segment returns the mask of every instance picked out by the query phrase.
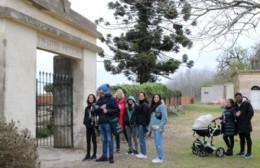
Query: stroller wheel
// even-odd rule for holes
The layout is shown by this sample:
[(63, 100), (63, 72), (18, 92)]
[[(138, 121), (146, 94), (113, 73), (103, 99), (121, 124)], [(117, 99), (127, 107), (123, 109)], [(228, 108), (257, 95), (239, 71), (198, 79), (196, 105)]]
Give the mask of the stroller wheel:
[(201, 157), (205, 157), (207, 154), (205, 150), (203, 149), (199, 151), (198, 150), (198, 155)]
[(217, 157), (223, 157), (225, 152), (224, 149), (225, 148), (220, 147), (216, 149), (215, 153)]
[(193, 144), (191, 148), (192, 148), (192, 153), (194, 154), (198, 154), (198, 149), (195, 144), (195, 142), (193, 142)]
[(197, 148), (196, 150), (195, 147), (192, 147), (192, 152), (193, 154), (197, 154), (198, 152)]

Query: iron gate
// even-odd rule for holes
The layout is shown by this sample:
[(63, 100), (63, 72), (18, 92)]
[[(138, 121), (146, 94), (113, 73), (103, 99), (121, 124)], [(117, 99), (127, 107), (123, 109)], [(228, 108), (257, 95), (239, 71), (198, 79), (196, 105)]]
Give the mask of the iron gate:
[(36, 93), (37, 97), (36, 102), (36, 128), (37, 146), (44, 146), (62, 148), (73, 148), (73, 94), (73, 81), (72, 77), (65, 75), (47, 73), (43, 72), (39, 72), (38, 80), (37, 78), (36, 83)]

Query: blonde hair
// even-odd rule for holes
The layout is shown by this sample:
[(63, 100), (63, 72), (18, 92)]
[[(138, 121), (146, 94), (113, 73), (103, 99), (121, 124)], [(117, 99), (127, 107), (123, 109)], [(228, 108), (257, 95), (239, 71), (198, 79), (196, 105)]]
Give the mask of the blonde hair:
[(123, 91), (120, 89), (119, 89), (115, 92), (114, 97), (116, 98), (120, 95), (122, 97), (119, 97), (125, 99), (125, 95)]

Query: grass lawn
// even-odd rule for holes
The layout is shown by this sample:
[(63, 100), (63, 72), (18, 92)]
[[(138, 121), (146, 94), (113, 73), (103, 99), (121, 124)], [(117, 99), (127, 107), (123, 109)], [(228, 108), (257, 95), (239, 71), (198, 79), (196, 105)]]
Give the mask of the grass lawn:
[[(183, 107), (183, 111), (178, 116), (174, 115), (170, 115), (169, 118), (165, 133), (164, 146), (164, 164), (154, 164), (150, 161), (156, 157), (153, 137), (147, 138), (147, 145), (148, 159), (138, 159), (134, 156), (128, 155), (126, 153), (128, 149), (126, 141), (121, 143), (121, 149), (120, 153), (114, 153), (115, 161), (114, 165), (107, 162), (103, 163), (98, 163), (94, 161), (90, 161), (86, 162), (76, 161), (70, 164), (66, 162), (66, 166), (62, 166), (68, 168), (72, 167), (79, 168), (83, 167), (94, 168), (111, 168), (109, 167), (118, 168), (167, 168), (200, 168), (204, 167), (215, 168), (220, 168), (224, 167), (231, 168), (259, 168), (260, 152), (260, 134), (259, 136), (260, 128), (260, 111), (255, 113), (252, 121), (253, 125), (252, 139), (253, 143), (253, 157), (248, 159), (243, 158), (235, 155), (233, 156), (225, 156), (221, 158), (217, 157), (213, 154), (205, 157), (200, 157), (192, 153), (191, 147), (194, 140), (192, 126), (196, 118), (203, 114), (211, 114), (215, 117), (220, 116), (223, 110), (220, 106), (199, 104), (193, 104)], [(226, 147), (221, 135), (214, 137), (213, 144), (217, 147), (222, 147), (226, 150)], [(239, 139), (237, 135), (235, 138), (236, 142), (235, 141), (234, 155), (239, 151)], [(101, 144), (99, 141), (98, 146), (98, 156), (101, 156)], [(62, 167), (61, 165), (53, 165), (52, 168)]]
[[(157, 167), (164, 168), (168, 168), (172, 167), (177, 168), (199, 168), (203, 167), (218, 168), (224, 167), (235, 168), (243, 168), (248, 167), (255, 168), (259, 167), (260, 151), (260, 134), (259, 136), (260, 128), (260, 119), (260, 112), (256, 113), (252, 120), (253, 124), (252, 140), (253, 142), (253, 157), (248, 159), (243, 158), (235, 155), (233, 156), (225, 156), (221, 158), (217, 157), (213, 154), (205, 157), (200, 157), (196, 155), (192, 154), (191, 147), (194, 140), (192, 128), (193, 123), (196, 118), (203, 114), (211, 114), (215, 117), (221, 115), (223, 110), (220, 106), (214, 105), (193, 104), (185, 107), (179, 116), (169, 116), (169, 121), (166, 129), (165, 136), (164, 145), (165, 153), (164, 163), (159, 165), (151, 163), (151, 159), (155, 158), (155, 154), (154, 143), (153, 138), (148, 138), (147, 142), (148, 159), (142, 160), (129, 156), (122, 152), (119, 154), (115, 154), (116, 160), (115, 164), (113, 166), (109, 165), (109, 167), (117, 167), (140, 168)], [(214, 137), (213, 144), (217, 147), (222, 147), (226, 150), (226, 147), (221, 135)], [(235, 141), (234, 155), (239, 151), (239, 138), (237, 135), (235, 138), (236, 142)], [(122, 148), (128, 149), (123, 147), (124, 144), (122, 144)], [(96, 163), (95, 167), (99, 165)]]
[[(260, 129), (260, 112), (256, 113), (255, 114), (252, 121), (253, 125), (252, 139), (253, 143), (253, 158), (247, 159), (235, 155), (233, 156), (224, 156), (223, 158), (219, 158), (212, 154), (206, 157), (200, 157), (192, 154), (191, 150), (191, 146), (194, 139), (192, 135), (192, 127), (194, 120), (198, 117), (203, 114), (211, 114), (215, 117), (221, 115), (223, 109), (218, 106), (214, 105), (192, 104), (184, 107), (184, 112), (179, 116), (174, 118), (170, 117), (167, 131), (165, 141), (165, 163), (159, 167), (168, 167), (172, 165), (177, 168), (195, 168), (206, 167), (217, 168), (224, 167), (235, 168), (239, 168), (250, 167), (255, 168), (259, 167), (260, 151), (260, 137), (259, 133)], [(225, 150), (226, 147), (221, 135), (214, 137), (213, 144), (217, 147), (224, 147)], [(239, 151), (239, 138), (238, 136), (235, 137), (236, 143), (235, 141), (234, 155)]]

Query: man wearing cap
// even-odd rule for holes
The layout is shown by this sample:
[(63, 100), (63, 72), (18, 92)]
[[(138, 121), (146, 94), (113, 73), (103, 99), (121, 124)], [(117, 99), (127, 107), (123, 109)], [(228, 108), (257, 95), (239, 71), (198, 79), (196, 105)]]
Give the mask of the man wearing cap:
[[(114, 163), (113, 151), (114, 147), (113, 142), (111, 127), (110, 126), (109, 121), (117, 117), (118, 111), (119, 113), (119, 108), (116, 100), (109, 92), (109, 88), (110, 88), (109, 84), (104, 84), (100, 86), (99, 86), (97, 90), (97, 93), (100, 97), (97, 102), (96, 104), (95, 111), (99, 116), (99, 122), (98, 120), (99, 125), (99, 129), (101, 134), (102, 144), (102, 156), (95, 161), (100, 162), (109, 161), (109, 163)], [(109, 148), (109, 159), (107, 156), (107, 148)]]

